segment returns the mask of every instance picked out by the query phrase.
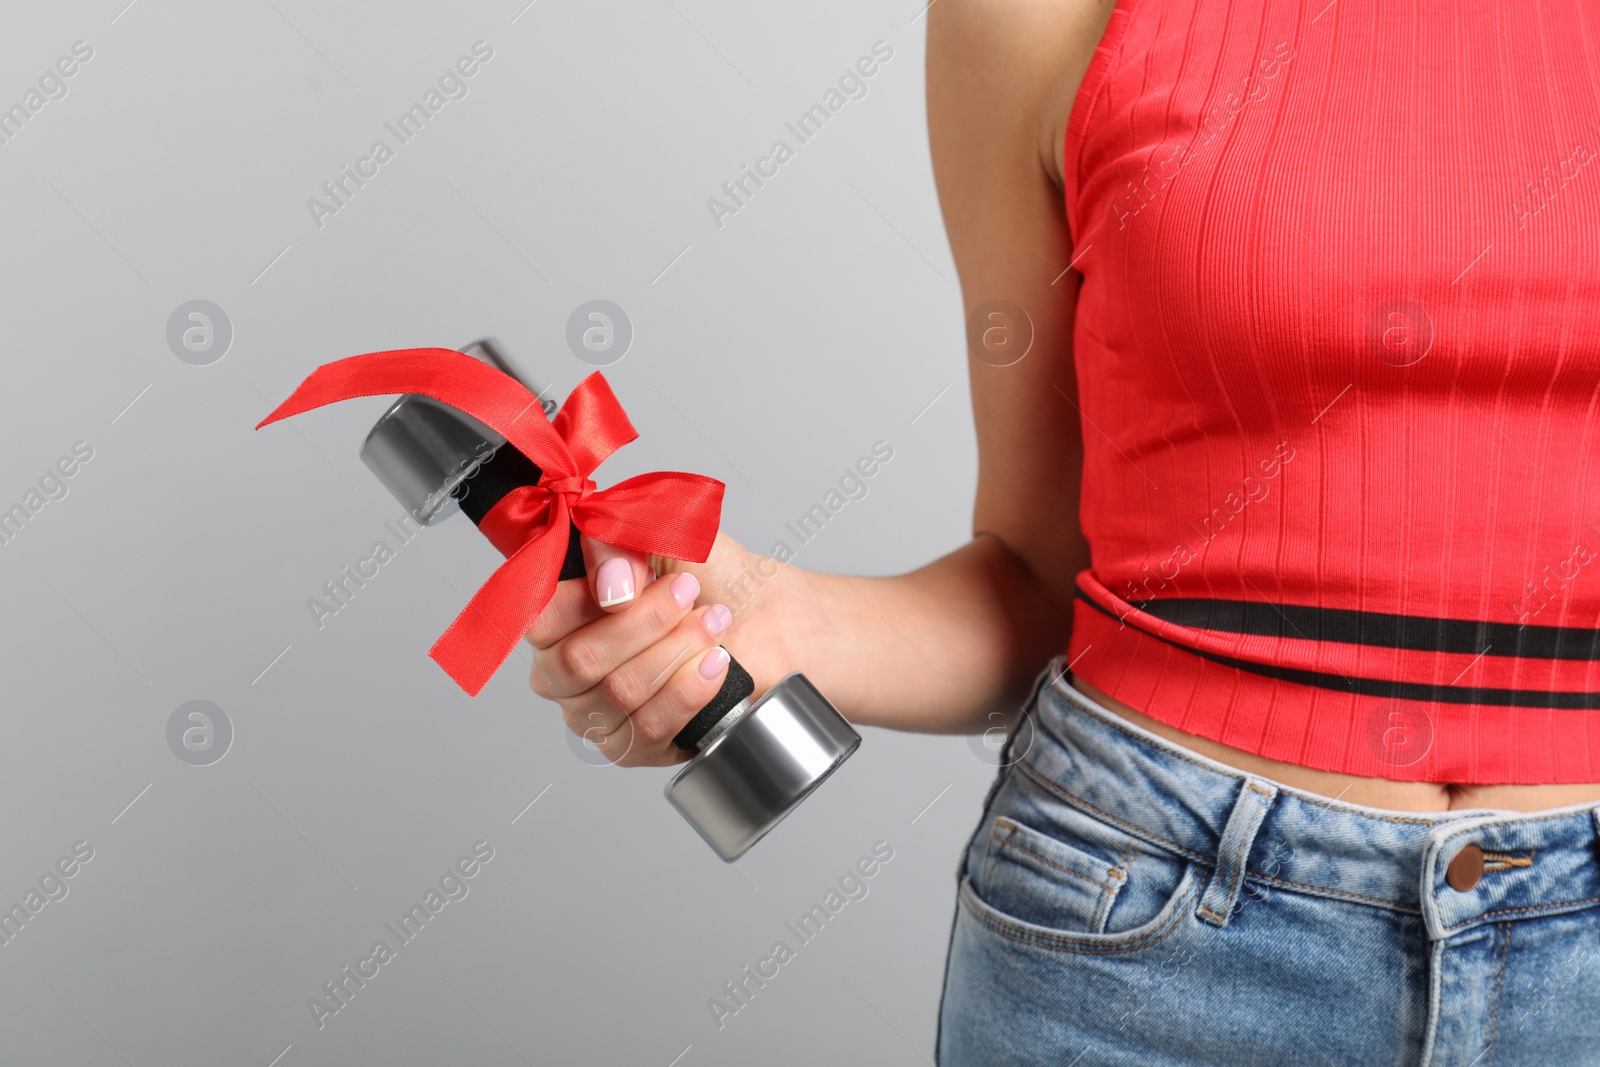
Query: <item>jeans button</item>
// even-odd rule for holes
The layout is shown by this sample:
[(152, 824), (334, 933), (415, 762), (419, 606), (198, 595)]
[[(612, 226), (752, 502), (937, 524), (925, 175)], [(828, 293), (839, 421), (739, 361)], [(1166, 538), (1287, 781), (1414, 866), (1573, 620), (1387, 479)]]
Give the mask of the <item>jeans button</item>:
[(1477, 844), (1468, 844), (1460, 850), (1447, 866), (1446, 880), (1451, 887), (1460, 892), (1468, 892), (1478, 884), (1484, 872), (1484, 852)]

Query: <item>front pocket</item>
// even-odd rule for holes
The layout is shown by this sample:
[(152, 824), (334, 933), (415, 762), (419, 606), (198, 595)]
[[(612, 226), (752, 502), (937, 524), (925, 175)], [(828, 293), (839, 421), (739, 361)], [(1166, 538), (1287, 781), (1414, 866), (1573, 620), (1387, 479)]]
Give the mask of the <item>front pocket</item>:
[(1154, 916), (1137, 926), (1116, 932), (1093, 933), (1046, 925), (1003, 911), (980, 895), (973, 885), (970, 875), (962, 880), (958, 895), (959, 904), (982, 927), (1010, 942), (1026, 944), (1053, 951), (1092, 955), (1124, 955), (1165, 943), (1194, 914), (1203, 882), (1195, 865), (1186, 865), (1172, 895)]
[(1126, 866), (1115, 865), (1001, 815), (994, 820), (978, 882), (985, 900), (1001, 912), (1028, 918), (1047, 927), (1097, 934), (1103, 932), (1112, 907), (1127, 878)]
[[(1054, 949), (1095, 953), (1127, 952), (1157, 942), (1174, 932), (1196, 907), (1205, 869), (1195, 858), (1132, 835), (1126, 829), (1091, 814), (1047, 791), (1032, 773), (1010, 774), (971, 849), (959, 896), (964, 909), (993, 933)], [(1025, 760), (1014, 769), (1029, 772)]]

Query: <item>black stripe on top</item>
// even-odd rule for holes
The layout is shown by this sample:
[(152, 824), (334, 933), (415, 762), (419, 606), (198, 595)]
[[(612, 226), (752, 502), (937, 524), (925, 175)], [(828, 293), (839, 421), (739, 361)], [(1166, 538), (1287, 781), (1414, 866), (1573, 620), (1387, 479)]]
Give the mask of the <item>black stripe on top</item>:
[(1362, 695), (1455, 704), (1571, 709), (1600, 709), (1600, 693), (1512, 689), (1418, 683), (1358, 677), (1263, 664), (1209, 652), (1185, 645), (1150, 631), (1100, 605), (1080, 589), (1076, 596), (1099, 612), (1157, 640), (1207, 660), (1260, 676), (1321, 688)]
[(1555, 660), (1600, 660), (1600, 630), (1412, 616), (1300, 605), (1199, 598), (1170, 598), (1133, 603), (1136, 608), (1159, 619), (1190, 628), (1292, 639), (1334, 642), (1410, 650)]

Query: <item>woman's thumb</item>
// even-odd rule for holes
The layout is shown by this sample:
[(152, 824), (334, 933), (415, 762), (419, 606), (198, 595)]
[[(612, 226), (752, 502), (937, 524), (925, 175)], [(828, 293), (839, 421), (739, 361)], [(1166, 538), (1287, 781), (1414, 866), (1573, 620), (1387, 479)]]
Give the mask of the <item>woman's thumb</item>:
[(598, 605), (609, 612), (625, 610), (654, 578), (654, 572), (646, 554), (594, 540), (587, 535), (581, 535), (581, 546), (592, 592)]

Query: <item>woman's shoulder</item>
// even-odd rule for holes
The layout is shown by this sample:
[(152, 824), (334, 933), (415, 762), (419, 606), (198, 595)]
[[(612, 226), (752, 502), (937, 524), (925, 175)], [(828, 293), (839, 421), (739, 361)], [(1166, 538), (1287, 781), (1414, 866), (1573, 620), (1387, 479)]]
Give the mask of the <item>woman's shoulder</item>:
[[(937, 0), (928, 9), (928, 64), (930, 97), (941, 89), (958, 102), (940, 111), (967, 119), (960, 124), (969, 131), (976, 122), (1011, 141), (1017, 132), (1027, 132), (1049, 176), (1059, 186), (1064, 135), (1078, 92), (1116, 4), (1114, 0)], [(1016, 123), (1027, 123), (1027, 131), (1017, 131)]]

